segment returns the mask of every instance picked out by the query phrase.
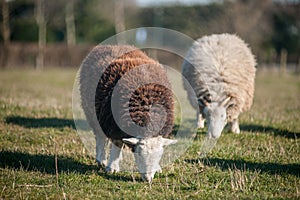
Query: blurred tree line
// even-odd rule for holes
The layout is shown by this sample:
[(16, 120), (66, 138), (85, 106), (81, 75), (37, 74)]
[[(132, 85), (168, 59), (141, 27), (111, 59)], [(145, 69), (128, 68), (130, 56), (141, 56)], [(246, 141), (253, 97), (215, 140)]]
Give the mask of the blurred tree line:
[[(47, 26), (47, 43), (56, 42), (62, 42), (66, 41), (66, 23), (65, 19), (66, 15), (65, 8), (68, 2), (72, 1), (74, 4), (74, 13), (76, 28), (76, 37), (79, 42), (99, 42), (114, 34), (115, 34), (113, 20), (113, 7), (108, 9), (111, 11), (108, 12), (105, 1), (93, 0), (46, 0), (45, 3), (45, 13), (44, 13)], [(28, 42), (33, 42), (38, 41), (38, 26), (36, 20), (37, 9), (35, 3), (41, 0), (16, 0), (7, 2), (9, 4), (10, 18), (10, 25), (11, 33), (10, 37), (11, 41)], [(0, 39), (3, 42), (3, 35), (1, 32)], [(2, 19), (3, 11), (1, 8), (0, 15)], [(112, 15), (111, 17), (103, 16), (107, 14)], [(112, 2), (108, 1), (109, 5)]]
[[(134, 0), (115, 1), (94, 0), (1, 0), (1, 9), (0, 14), (1, 22), (0, 47), (5, 49), (1, 51), (5, 54), (7, 39), (9, 43), (37, 43), (41, 38), (40, 26), (44, 21), (45, 27), (45, 43), (50, 44), (55, 44), (66, 43), (71, 45), (80, 44), (97, 44), (116, 33), (125, 29), (129, 29), (144, 26), (152, 26), (168, 28), (182, 32), (195, 39), (207, 34), (227, 32), (237, 34), (246, 41), (250, 45), (260, 62), (269, 63), (274, 62), (279, 60), (279, 55), (284, 49), (287, 53), (288, 62), (298, 62), (300, 55), (300, 1), (244, 0), (234, 0), (187, 6), (183, 6), (179, 4), (173, 4), (161, 6), (145, 7), (139, 7)], [(43, 18), (39, 18), (38, 2), (43, 2), (44, 9), (40, 10)], [(5, 23), (8, 17), (9, 23)], [(9, 31), (4, 31), (9, 27)]]

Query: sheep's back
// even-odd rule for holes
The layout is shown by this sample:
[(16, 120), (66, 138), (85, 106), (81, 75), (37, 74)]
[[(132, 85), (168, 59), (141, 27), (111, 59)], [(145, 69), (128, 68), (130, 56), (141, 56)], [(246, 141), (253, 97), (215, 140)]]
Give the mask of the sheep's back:
[(124, 54), (137, 49), (132, 46), (120, 46), (120, 47), (109, 45), (99, 45), (94, 47), (91, 51), (82, 62), (78, 75), (80, 98), (82, 107), (88, 123), (95, 133), (98, 132), (102, 132), (96, 117), (95, 108), (95, 92), (100, 78), (100, 74), (102, 74), (108, 65), (116, 58)]
[[(89, 100), (88, 102), (89, 109), (94, 108), (97, 122), (105, 134), (110, 138), (117, 140), (133, 136), (122, 130), (117, 123), (116, 118), (119, 118), (124, 122), (121, 124), (129, 126), (134, 124), (141, 127), (144, 127), (156, 121), (160, 121), (160, 115), (154, 116), (154, 118), (150, 120), (150, 111), (149, 107), (154, 104), (159, 104), (163, 106), (167, 112), (167, 120), (166, 122), (159, 132), (140, 132), (138, 137), (153, 137), (159, 135), (168, 136), (172, 130), (173, 124), (173, 97), (166, 73), (162, 66), (148, 57), (141, 51), (136, 49), (130, 48), (128, 52), (118, 56), (110, 60), (111, 56), (108, 52), (108, 57), (98, 57), (94, 60), (101, 59), (105, 61), (96, 61), (100, 69), (95, 73), (98, 74), (98, 78), (95, 96), (90, 98), (94, 98), (93, 101)], [(117, 109), (113, 116), (112, 105), (112, 96), (114, 92), (120, 97), (116, 100), (121, 109)], [(146, 78), (149, 84), (140, 85)], [(128, 94), (126, 90), (131, 87), (133, 92)], [(122, 80), (121, 84), (118, 80)], [(119, 87), (115, 87), (117, 83)]]

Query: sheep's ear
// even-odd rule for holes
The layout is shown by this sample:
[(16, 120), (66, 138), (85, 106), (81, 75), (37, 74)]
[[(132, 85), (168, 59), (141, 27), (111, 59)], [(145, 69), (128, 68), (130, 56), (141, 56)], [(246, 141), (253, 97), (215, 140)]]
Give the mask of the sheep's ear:
[(122, 141), (127, 144), (134, 145), (136, 145), (139, 141), (139, 139), (135, 138), (123, 138)]
[(163, 138), (161, 139), (162, 141), (163, 146), (166, 146), (177, 143), (177, 140), (171, 139)]

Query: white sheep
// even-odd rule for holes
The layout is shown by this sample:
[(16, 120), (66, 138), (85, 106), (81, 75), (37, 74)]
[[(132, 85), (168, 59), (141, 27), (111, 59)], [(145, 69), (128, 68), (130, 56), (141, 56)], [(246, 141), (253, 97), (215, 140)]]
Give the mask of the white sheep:
[[(193, 105), (194, 107), (199, 106), (199, 112), (197, 115), (197, 126), (203, 129), (205, 118), (208, 125), (208, 130), (207, 134), (208, 138), (219, 138), (227, 122), (230, 122), (230, 131), (236, 133), (240, 133), (238, 118), (241, 113), (251, 108), (253, 100), (255, 75), (256, 67), (255, 69), (256, 62), (253, 55), (245, 42), (235, 35), (226, 34), (215, 34), (203, 37), (194, 42), (192, 46), (189, 50), (182, 65), (182, 72), (184, 77), (188, 80), (195, 92), (198, 100), (198, 105)], [(194, 102), (190, 98), (190, 103)]]

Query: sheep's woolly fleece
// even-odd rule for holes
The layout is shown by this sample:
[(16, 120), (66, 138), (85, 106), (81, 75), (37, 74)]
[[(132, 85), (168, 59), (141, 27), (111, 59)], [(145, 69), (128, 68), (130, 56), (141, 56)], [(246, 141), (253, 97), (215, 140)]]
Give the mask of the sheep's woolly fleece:
[[(141, 51), (131, 46), (107, 46), (97, 45), (91, 52), (84, 61), (81, 67), (80, 76), (80, 88), (82, 105), (89, 124), (96, 131), (101, 127), (106, 136), (114, 140), (132, 137), (129, 133), (124, 132), (118, 125), (116, 121), (118, 120), (122, 121), (122, 125), (128, 127), (137, 125), (145, 128), (144, 131), (137, 133), (140, 138), (154, 137), (160, 135), (166, 137), (171, 133), (173, 126), (173, 109), (174, 105), (171, 87), (164, 69), (159, 63), (151, 59)], [(118, 103), (121, 107), (116, 116), (113, 116), (111, 104), (113, 91), (119, 95)], [(139, 84), (147, 81), (150, 84)], [(128, 89), (134, 92), (128, 94)], [(118, 87), (115, 87), (117, 83)]]
[[(227, 34), (214, 34), (216, 35), (205, 36), (194, 42), (194, 43), (188, 52), (184, 62), (182, 70), (184, 77), (188, 79), (190, 84), (194, 89), (198, 98), (202, 98), (210, 102), (219, 102), (223, 100), (227, 97), (231, 97), (230, 105), (227, 111), (227, 119), (230, 121), (236, 119), (240, 113), (250, 109), (253, 100), (254, 90), (255, 68), (256, 62), (253, 55), (245, 42), (235, 35)], [(193, 105), (194, 107), (199, 105)]]

